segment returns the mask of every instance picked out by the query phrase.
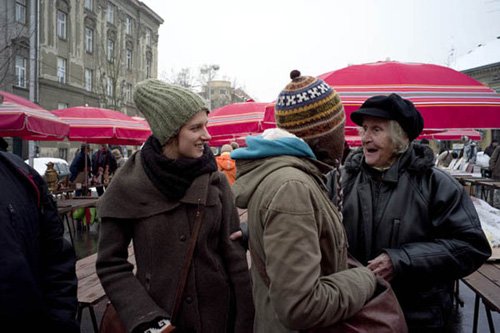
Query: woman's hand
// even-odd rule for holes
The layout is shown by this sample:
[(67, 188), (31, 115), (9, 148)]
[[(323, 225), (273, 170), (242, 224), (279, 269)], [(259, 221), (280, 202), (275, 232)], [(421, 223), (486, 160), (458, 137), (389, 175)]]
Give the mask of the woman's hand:
[(379, 276), (390, 282), (394, 276), (394, 270), (392, 262), (390, 258), (385, 252), (375, 258), (369, 261), (367, 267), (374, 272), (374, 274)]

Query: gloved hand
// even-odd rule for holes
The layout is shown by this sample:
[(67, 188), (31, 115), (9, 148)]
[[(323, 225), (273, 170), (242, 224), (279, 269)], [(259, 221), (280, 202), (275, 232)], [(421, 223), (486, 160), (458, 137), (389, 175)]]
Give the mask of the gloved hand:
[(173, 332), (175, 328), (168, 319), (164, 318), (158, 318), (148, 323), (144, 323), (138, 326), (133, 332), (136, 333), (166, 333)]

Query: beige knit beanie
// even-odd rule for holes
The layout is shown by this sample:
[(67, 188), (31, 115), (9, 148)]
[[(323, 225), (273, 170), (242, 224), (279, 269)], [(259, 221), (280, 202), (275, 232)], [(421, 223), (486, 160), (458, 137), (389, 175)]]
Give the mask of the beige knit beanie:
[(162, 145), (166, 143), (171, 137), (175, 136), (184, 124), (197, 113), (204, 110), (208, 111), (206, 104), (200, 96), (193, 92), (180, 86), (174, 85), (155, 79), (148, 79), (138, 83), (135, 89), (133, 98), (137, 108), (143, 114), (149, 125), (154, 136), (159, 140)]

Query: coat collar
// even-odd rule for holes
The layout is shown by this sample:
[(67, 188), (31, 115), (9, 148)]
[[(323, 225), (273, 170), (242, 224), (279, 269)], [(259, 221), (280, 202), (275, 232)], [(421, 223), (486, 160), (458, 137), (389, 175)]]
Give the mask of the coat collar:
[(212, 174), (204, 174), (195, 179), (183, 198), (178, 201), (174, 201), (170, 200), (159, 191), (152, 183), (144, 171), (139, 151), (132, 156), (113, 178), (109, 186), (102, 197), (98, 200), (97, 209), (99, 217), (108, 217), (129, 219), (130, 218), (142, 218), (158, 214), (172, 210), (182, 204), (195, 204), (210, 205), (214, 204), (210, 197), (207, 202), (209, 183)]

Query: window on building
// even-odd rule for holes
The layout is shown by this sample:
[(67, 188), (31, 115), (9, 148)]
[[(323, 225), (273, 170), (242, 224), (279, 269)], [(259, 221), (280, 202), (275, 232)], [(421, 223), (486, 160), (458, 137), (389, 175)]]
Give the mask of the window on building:
[(107, 44), (107, 59), (109, 62), (113, 62), (114, 58), (114, 41), (112, 39), (108, 39)]
[(227, 94), (227, 90), (225, 89), (220, 89), (219, 92), (220, 95), (223, 95)]
[(57, 59), (57, 74), (58, 82), (61, 83), (66, 83), (66, 68), (67, 62), (66, 64), (66, 59), (59, 57)]
[(27, 58), (20, 56), (16, 56), (16, 61), (15, 65), (16, 69), (16, 84), (19, 88), (20, 87), (26, 88), (26, 74), (27, 62)]
[(151, 78), (151, 70), (152, 62), (150, 58), (147, 58), (146, 61), (146, 78)]
[(90, 91), (92, 91), (93, 75), (93, 70), (86, 68), (85, 71), (84, 75), (85, 85), (85, 90)]
[(108, 4), (106, 14), (107, 22), (114, 24), (114, 14), (115, 8), (112, 4), (108, 2)]
[(107, 96), (112, 98), (113, 96), (113, 88), (112, 81), (110, 77), (107, 77), (106, 80), (106, 86)]
[(93, 9), (93, 0), (85, 0), (84, 4), (84, 8), (85, 8), (92, 11)]
[(133, 88), (131, 83), (126, 83), (125, 88), (126, 86), (126, 99), (128, 102), (132, 102), (133, 100)]
[(125, 23), (125, 30), (126, 34), (130, 35), (132, 34), (133, 20), (130, 16), (126, 16)]
[(24, 24), (26, 23), (26, 0), (16, 0), (16, 9), (15, 13), (16, 17), (16, 22)]
[(57, 106), (57, 107), (59, 110), (62, 109), (68, 108), (69, 104), (68, 106), (68, 103), (63, 103), (59, 102)]
[(147, 28), (146, 29), (146, 44), (147, 46), (151, 46), (151, 41), (152, 33), (151, 29)]
[(87, 53), (92, 53), (93, 51), (93, 40), (94, 30), (88, 27), (85, 27), (85, 49)]
[(57, 12), (57, 36), (62, 39), (66, 39), (67, 35), (67, 31), (66, 33), (67, 27), (67, 14), (59, 10)]
[(132, 68), (132, 54), (133, 54), (131, 49), (127, 49), (126, 52), (127, 68), (129, 70), (133, 69)]
[(63, 159), (68, 160), (68, 148), (60, 148), (58, 149), (59, 153), (59, 158)]

